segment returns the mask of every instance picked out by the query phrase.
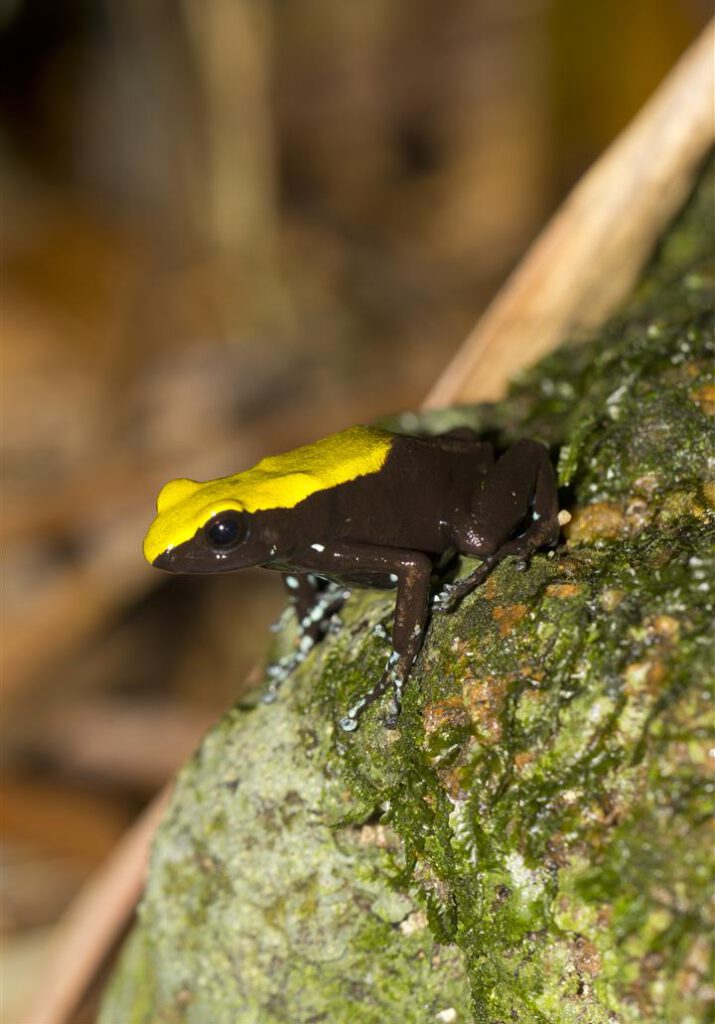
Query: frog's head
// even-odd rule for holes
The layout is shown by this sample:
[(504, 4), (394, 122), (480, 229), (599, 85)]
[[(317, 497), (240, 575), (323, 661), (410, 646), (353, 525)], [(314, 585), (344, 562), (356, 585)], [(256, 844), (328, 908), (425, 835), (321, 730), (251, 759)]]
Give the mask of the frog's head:
[(186, 479), (172, 480), (163, 487), (157, 499), (157, 514), (144, 540), (144, 554), (148, 562), (156, 567), (175, 573), (209, 573), (234, 570), (266, 562), (271, 555), (258, 530), (252, 528), (254, 518), (231, 494), (230, 477), (202, 483)]

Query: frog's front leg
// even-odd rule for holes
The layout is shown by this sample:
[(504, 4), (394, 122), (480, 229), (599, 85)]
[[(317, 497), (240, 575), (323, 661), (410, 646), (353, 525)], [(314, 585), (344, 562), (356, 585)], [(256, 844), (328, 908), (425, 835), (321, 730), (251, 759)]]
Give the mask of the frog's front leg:
[(327, 547), (313, 544), (311, 553), (301, 555), (301, 564), (309, 560), (310, 567), (314, 572), (342, 576), (394, 576), (397, 583), (397, 596), (392, 636), (393, 650), (384, 673), (378, 683), (352, 706), (341, 720), (340, 725), (346, 732), (356, 729), (359, 715), (391, 688), (393, 693), (393, 703), (384, 724), (389, 728), (395, 728), (399, 715), (403, 690), (421, 646), (428, 612), (428, 601), (433, 565), (431, 559), (421, 552), (360, 543), (344, 542)]
[(460, 554), (475, 555), (483, 559), (482, 564), (468, 576), (444, 588), (433, 605), (437, 611), (450, 611), (459, 600), (476, 588), (505, 557), (516, 554), (521, 560), (520, 568), (526, 568), (534, 552), (541, 547), (554, 545), (559, 538), (558, 500), (555, 476), (546, 448), (538, 442), (523, 440), (514, 444), (494, 465), (485, 476), (473, 498), (471, 511), (457, 524), (456, 539)]
[(263, 697), (264, 702), (273, 702), (283, 682), (306, 658), (316, 643), (324, 638), (349, 595), (348, 591), (310, 573), (282, 573), (283, 582), (288, 595), (289, 603), (294, 607), (298, 621), (298, 634), (297, 649), (267, 666), (266, 670), (270, 683)]
[(348, 591), (343, 587), (339, 587), (325, 579), (320, 578), (311, 573), (283, 573), (282, 577), (289, 601), (294, 607), (298, 622), (300, 639), (307, 638), (314, 644), (320, 641), (327, 633), (334, 616), (338, 614), (347, 599)]

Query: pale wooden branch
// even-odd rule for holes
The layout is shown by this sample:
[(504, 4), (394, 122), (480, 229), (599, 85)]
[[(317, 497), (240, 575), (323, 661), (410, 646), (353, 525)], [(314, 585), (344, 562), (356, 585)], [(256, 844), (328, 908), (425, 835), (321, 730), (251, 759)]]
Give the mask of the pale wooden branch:
[[(234, 261), (242, 257), (250, 262), (242, 270), (255, 265), (259, 249), (270, 246), (275, 234), (276, 218), (276, 194), (273, 128), (269, 97), (271, 54), (269, 8), (243, 0), (215, 0), (210, 5), (196, 0), (183, 0), (181, 7), (189, 29), (186, 34), (201, 89), (203, 133), (206, 145), (205, 162), (207, 201), (205, 218), (213, 247)], [(260, 262), (261, 271), (265, 274), (265, 265)]]
[(569, 335), (604, 322), (630, 291), (663, 230), (689, 194), (701, 162), (715, 142), (715, 24), (713, 20), (683, 56), (638, 115), (579, 182), (492, 303), (425, 400), (426, 409), (450, 403), (498, 399), (515, 373), (552, 350)]
[(76, 1008), (121, 930), (141, 894), (150, 844), (169, 797), (171, 787), (167, 787), (150, 805), (125, 835), (103, 868), (83, 889), (58, 926), (55, 941), (57, 951), (48, 973), (42, 980), (42, 991), (24, 1019), (23, 1024), (64, 1024)]

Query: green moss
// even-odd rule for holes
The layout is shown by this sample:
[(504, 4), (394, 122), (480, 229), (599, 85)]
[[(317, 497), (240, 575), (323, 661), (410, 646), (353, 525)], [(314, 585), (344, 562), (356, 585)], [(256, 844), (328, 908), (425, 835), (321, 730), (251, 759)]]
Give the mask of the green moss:
[(102, 1021), (254, 1022), (439, 1021), (658, 1024), (706, 1024), (711, 1010), (706, 970), (710, 847), (706, 826), (712, 807), (712, 654), (715, 535), (712, 510), (713, 414), (712, 236), (707, 225), (712, 169), (666, 241), (630, 305), (594, 339), (553, 354), (521, 380), (503, 404), (428, 417), (430, 430), (468, 421), (492, 432), (504, 443), (526, 433), (560, 447), (560, 477), (573, 518), (558, 554), (537, 554), (528, 573), (517, 573), (509, 560), (452, 614), (436, 617), (407, 693), (398, 732), (384, 731), (380, 708), (371, 709), (353, 735), (335, 727), (346, 707), (381, 672), (388, 651), (374, 627), (389, 620), (392, 601), (375, 593), (355, 594), (345, 609), (342, 629), (323, 643), (286, 685), (276, 705), (234, 710), (211, 732), (183, 774), (157, 842), (141, 917), (105, 1001)]

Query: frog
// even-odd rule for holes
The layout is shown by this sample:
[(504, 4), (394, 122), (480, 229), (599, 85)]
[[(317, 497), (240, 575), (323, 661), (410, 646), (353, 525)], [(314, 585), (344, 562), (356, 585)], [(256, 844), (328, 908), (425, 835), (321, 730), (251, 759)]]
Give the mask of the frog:
[[(354, 731), (363, 712), (390, 691), (391, 701), (383, 722), (389, 730), (398, 726), (404, 691), (421, 651), (431, 616), (450, 612), (508, 556), (515, 556), (517, 569), (526, 570), (535, 551), (556, 546), (560, 528), (556, 479), (547, 447), (539, 441), (524, 437), (500, 453), (490, 442), (463, 428), (432, 436), (398, 433), (372, 426), (355, 426), (279, 455), (268, 456), (246, 471), (204, 482), (183, 478), (171, 480), (159, 491), (156, 515), (144, 540), (144, 554), (150, 565), (170, 573), (207, 574), (259, 566), (280, 572), (299, 624), (296, 650), (268, 668), (267, 700), (276, 699), (281, 684), (340, 621), (340, 612), (355, 587), (396, 590), (390, 653), (381, 677), (352, 704), (338, 723), (345, 732)], [(479, 559), (479, 565), (462, 578), (454, 576), (461, 557)]]

